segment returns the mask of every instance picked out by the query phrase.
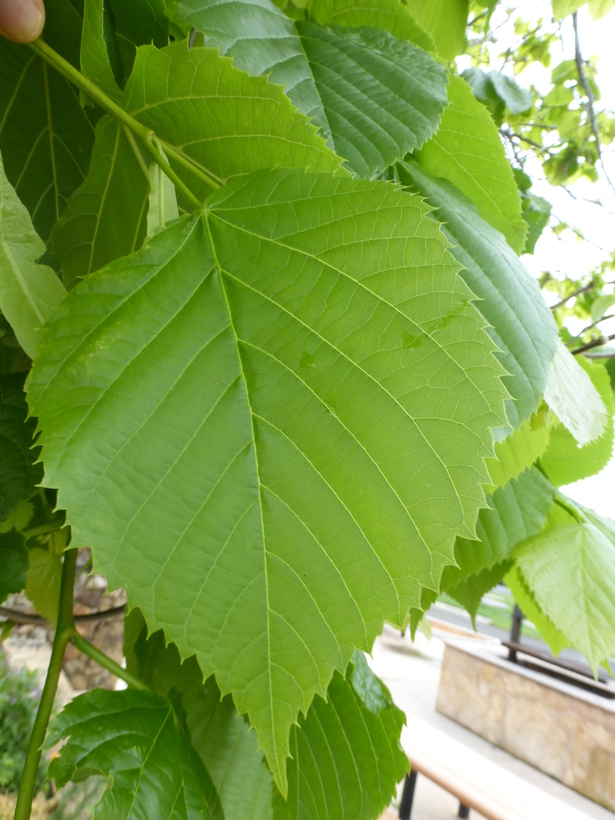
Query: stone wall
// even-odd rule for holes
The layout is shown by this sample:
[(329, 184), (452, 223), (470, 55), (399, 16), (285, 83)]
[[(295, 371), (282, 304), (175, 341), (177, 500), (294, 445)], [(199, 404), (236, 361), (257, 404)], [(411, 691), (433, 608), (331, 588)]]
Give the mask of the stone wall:
[(500, 647), (478, 648), (474, 645), (450, 643), (445, 649), (436, 709), (481, 736), (611, 810), (615, 810), (615, 702), (506, 661)]

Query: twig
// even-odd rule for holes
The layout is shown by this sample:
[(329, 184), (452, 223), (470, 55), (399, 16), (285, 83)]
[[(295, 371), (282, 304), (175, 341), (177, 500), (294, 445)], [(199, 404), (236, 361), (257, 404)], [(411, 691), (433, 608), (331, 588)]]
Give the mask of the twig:
[(610, 336), (602, 336), (598, 339), (588, 343), (576, 349), (571, 351), (573, 355), (577, 355), (586, 351), (592, 349), (596, 347), (603, 346), (614, 339), (615, 339), (615, 334), (611, 334)]
[(580, 288), (563, 299), (557, 303), (551, 306), (551, 310), (553, 311), (563, 306), (571, 299), (577, 296), (594, 288), (596, 283), (592, 282), (590, 284)]
[(58, 620), (46, 679), (29, 742), (14, 816), (15, 820), (30, 820), (42, 750), (56, 694), (66, 647), (75, 629), (73, 621), (73, 592), (77, 555), (77, 549), (70, 549), (65, 552), (62, 570)]
[[(18, 624), (28, 624), (46, 626), (50, 626), (49, 622), (39, 615), (20, 612), (6, 607), (0, 606), (0, 616), (8, 620)], [(125, 614), (126, 609), (126, 605), (120, 606), (83, 615), (74, 615), (74, 619), (75, 623), (83, 623), (102, 620)]]
[(607, 314), (602, 317), (598, 320), (587, 326), (580, 331), (577, 335), (573, 337), (567, 342), (566, 341), (566, 346), (569, 346), (582, 337), (585, 333), (594, 328), (599, 324), (605, 321), (610, 319), (615, 318), (615, 314)]
[(584, 91), (587, 98), (587, 112), (592, 132), (594, 136), (599, 160), (603, 170), (606, 180), (615, 194), (615, 186), (611, 180), (606, 169), (602, 156), (601, 143), (594, 108), (594, 99), (592, 90), (583, 67), (584, 63), (582, 56), (578, 26), (578, 13), (574, 12), (572, 16), (573, 20), (575, 43), (575, 61), (580, 83)]
[(104, 653), (85, 639), (75, 630), (72, 637), (72, 641), (78, 650), (95, 661), (101, 666), (130, 685), (134, 688), (146, 691), (151, 691), (149, 687), (138, 678), (134, 676)]
[(590, 359), (615, 359), (615, 351), (611, 352), (601, 352), (589, 353), (585, 356)]

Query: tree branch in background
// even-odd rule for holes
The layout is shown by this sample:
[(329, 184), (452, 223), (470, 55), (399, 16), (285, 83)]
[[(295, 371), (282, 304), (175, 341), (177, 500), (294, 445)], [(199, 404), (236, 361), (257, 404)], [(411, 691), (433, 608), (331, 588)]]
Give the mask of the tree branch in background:
[[(17, 624), (25, 624), (45, 626), (50, 626), (49, 622), (45, 619), (38, 615), (26, 613), (0, 606), (0, 616)], [(81, 623), (102, 620), (122, 615), (126, 612), (126, 604), (116, 607), (83, 615), (74, 615), (74, 619), (75, 623)]]
[(596, 286), (594, 282), (591, 283), (578, 289), (560, 301), (555, 304), (551, 306), (551, 310), (553, 311), (563, 306), (571, 299), (579, 295), (592, 289)]
[(607, 320), (615, 318), (615, 314), (607, 314), (584, 328), (576, 335), (566, 342), (566, 346), (569, 346), (579, 339), (587, 332), (592, 329), (596, 327), (601, 323)]
[(575, 60), (580, 83), (584, 91), (587, 98), (587, 112), (591, 129), (595, 139), (598, 156), (606, 179), (611, 188), (615, 193), (615, 186), (611, 180), (606, 169), (603, 159), (599, 134), (594, 108), (594, 99), (592, 90), (584, 69), (584, 61), (582, 57), (578, 27), (578, 13), (574, 12), (572, 16), (575, 39)]
[(611, 334), (610, 336), (602, 336), (598, 339), (588, 343), (572, 351), (573, 355), (577, 355), (586, 351), (592, 349), (596, 347), (602, 346), (615, 339), (615, 334)]

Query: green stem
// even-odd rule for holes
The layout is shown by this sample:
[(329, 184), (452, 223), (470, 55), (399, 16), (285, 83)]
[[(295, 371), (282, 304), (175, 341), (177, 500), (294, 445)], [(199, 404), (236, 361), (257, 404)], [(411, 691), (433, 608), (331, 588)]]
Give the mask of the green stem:
[(58, 619), (47, 676), (29, 742), (15, 811), (14, 820), (29, 820), (31, 813), (42, 749), (54, 703), (66, 647), (75, 630), (73, 618), (73, 593), (77, 554), (77, 549), (68, 549), (64, 555), (60, 591)]
[(161, 169), (171, 181), (198, 210), (202, 210), (203, 205), (176, 173), (172, 169), (157, 149), (155, 145), (155, 138), (153, 137), (145, 142), (145, 148), (152, 156), (154, 160)]
[[(143, 141), (147, 149), (155, 161), (167, 175), (170, 167), (156, 149), (153, 142), (156, 138), (155, 133), (130, 115), (70, 63), (42, 40), (39, 39), (29, 44), (31, 49), (59, 72), (68, 80), (83, 92), (104, 110)], [(213, 189), (220, 188), (220, 182), (176, 149), (165, 144), (165, 150), (179, 162), (196, 176), (207, 183)], [(190, 191), (190, 200), (198, 202), (198, 208), (202, 209), (202, 205)], [(182, 192), (187, 187), (180, 180), (180, 185)], [(175, 179), (180, 179), (172, 172), (175, 178), (168, 177), (176, 184)]]
[(564, 496), (560, 493), (557, 493), (554, 498), (554, 503), (556, 504), (568, 512), (579, 524), (583, 524), (587, 523), (587, 519), (577, 507)]
[(114, 661), (108, 656), (85, 639), (75, 630), (72, 637), (74, 645), (84, 654), (96, 661), (99, 665), (118, 677), (134, 688), (147, 691), (151, 691), (148, 686)]

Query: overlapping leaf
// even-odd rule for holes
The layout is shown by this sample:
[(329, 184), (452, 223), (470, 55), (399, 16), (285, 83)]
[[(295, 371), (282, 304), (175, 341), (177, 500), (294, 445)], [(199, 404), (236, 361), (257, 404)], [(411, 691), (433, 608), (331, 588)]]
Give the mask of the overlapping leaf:
[(115, 39), (110, 9), (104, 0), (84, 0), (83, 32), (80, 52), (81, 70), (89, 79), (109, 96), (120, 101), (122, 94), (116, 78), (118, 74), (123, 74), (123, 67)]
[(434, 177), (447, 179), (475, 205), (482, 219), (502, 233), (512, 248), (519, 254), (524, 250), (526, 227), (522, 217), (521, 201), (511, 167), (506, 155), (496, 126), (482, 104), (477, 101), (465, 79), (452, 76), (449, 81), (448, 90), (449, 105), (443, 114), (440, 127), (437, 132), (424, 146), (416, 158), (427, 173)]
[(606, 407), (588, 374), (563, 344), (559, 340), (550, 366), (544, 392), (545, 401), (579, 444), (583, 446), (603, 436), (607, 427), (608, 416)]
[(504, 579), (514, 598), (524, 615), (536, 628), (545, 642), (555, 657), (564, 649), (569, 646), (569, 642), (560, 630), (559, 631), (540, 608), (517, 567), (513, 565), (506, 575)]
[(42, 464), (34, 464), (40, 452), (39, 448), (33, 448), (36, 423), (34, 419), (26, 420), (28, 410), (23, 389), (26, 373), (0, 375), (0, 521), (4, 521), (16, 508), (20, 501), (30, 499), (43, 476)]
[(560, 486), (582, 479), (600, 472), (610, 461), (613, 449), (613, 414), (615, 410), (615, 403), (608, 373), (602, 363), (590, 361), (579, 355), (576, 360), (588, 374), (601, 398), (607, 411), (606, 424), (603, 434), (595, 440), (580, 447), (574, 437), (562, 423), (556, 424), (552, 429), (548, 448), (541, 458), (541, 467), (555, 485)]
[(157, 632), (147, 640), (145, 624), (138, 610), (132, 610), (127, 622), (125, 649), (129, 669), (161, 695), (167, 696), (172, 689), (180, 694), (187, 727), (193, 747), (200, 757), (217, 791), (225, 820), (271, 820), (273, 781), (254, 732), (250, 732), (248, 724), (237, 712), (229, 695), (222, 698), (213, 676), (205, 680), (195, 658), (190, 658), (182, 664), (177, 648), (172, 644), (166, 646), (163, 632)]
[(513, 400), (507, 403), (507, 414), (512, 428), (517, 428), (535, 412), (544, 395), (557, 345), (557, 327), (537, 285), (500, 233), (483, 220), (469, 201), (447, 181), (430, 177), (418, 163), (398, 163), (398, 173), (401, 181), (419, 190), (437, 210), (436, 217), (444, 223), (443, 231), (456, 246), (451, 252), (466, 267), (460, 273), (474, 293), (481, 298), (480, 310), (492, 326), (490, 332), (500, 351), (501, 362), (509, 375), (503, 379)]
[(2, 157), (0, 155), (0, 309), (12, 328), (19, 343), (30, 357), (35, 356), (43, 324), (65, 297), (66, 290), (52, 269), (44, 265), (37, 264), (36, 260), (45, 252), (45, 246), (33, 227), (29, 213), (16, 194), (5, 173)]
[(492, 454), (491, 428), (504, 424), (502, 373), (480, 315), (439, 230), (420, 199), (381, 183), (280, 171), (257, 174), (226, 186), (209, 199), (206, 217), (185, 218), (150, 239), (143, 251), (104, 270), (75, 289), (47, 327), (44, 345), (29, 384), (31, 406), (40, 418), (48, 484), (60, 487), (59, 506), (68, 509), (74, 545), (88, 544), (112, 588), (126, 584), (131, 604), (140, 606), (152, 630), (162, 628), (184, 656), (196, 653), (206, 677), (215, 671), (222, 693), (232, 692), (239, 711), (248, 713), (283, 792), (290, 726), (318, 693), (323, 696), (335, 670), (344, 671), (356, 646), (369, 649), (384, 619), (400, 624), (419, 599), (422, 585), (436, 589), (443, 566), (452, 562), (455, 535), (471, 536), (488, 478), (484, 459)]
[(497, 490), (490, 498), (492, 508), (481, 510), (477, 525), (478, 542), (459, 538), (455, 546), (455, 556), (458, 566), (445, 568), (442, 579), (442, 589), (447, 591), (471, 575), (475, 575), (484, 570), (488, 570), (508, 559), (516, 545), (541, 531), (553, 501), (555, 488), (534, 468), (524, 473), (516, 480), (512, 480), (503, 488)]
[(584, 654), (595, 671), (600, 664), (607, 664), (610, 656), (615, 650), (615, 522), (602, 518), (584, 509), (585, 523), (558, 524), (530, 539), (515, 550), (515, 564), (541, 610), (565, 637), (569, 643)]
[(289, 791), (287, 801), (278, 793), (274, 802), (274, 820), (309, 820), (326, 817), (345, 818), (377, 818), (395, 795), (397, 783), (402, 780), (409, 766), (407, 757), (400, 747), (400, 736), (406, 717), (393, 703), (387, 690), (370, 669), (362, 653), (356, 651), (345, 678), (336, 672), (328, 689), (326, 701), (319, 697), (315, 699), (307, 715), (292, 731), (291, 743), (292, 757), (289, 761)]
[[(62, 212), (70, 195), (82, 182), (87, 171), (94, 139), (94, 128), (80, 103), (78, 92), (56, 71), (49, 67), (28, 48), (0, 37), (0, 146), (8, 178), (30, 213), (37, 231), (44, 241), (48, 240), (52, 227)], [(82, 21), (79, 2), (68, 0), (49, 0), (46, 4), (47, 20), (45, 28), (45, 41), (78, 68)]]
[(6, 533), (0, 533), (0, 604), (4, 603), (8, 595), (19, 592), (24, 589), (26, 581), (26, 574), (29, 566), (28, 553), (23, 536), (14, 529)]
[(428, 51), (434, 51), (435, 47), (432, 37), (418, 25), (406, 6), (398, 0), (313, 0), (309, 6), (309, 17), (311, 21), (322, 26), (365, 27), (375, 27), (387, 31), (399, 40), (407, 40)]
[(502, 580), (511, 569), (513, 565), (512, 559), (508, 559), (502, 562), (468, 577), (455, 585), (445, 590), (447, 594), (461, 604), (471, 616), (474, 622), (483, 597), (487, 593)]
[(501, 440), (494, 443), (496, 458), (488, 460), (488, 467), (492, 484), (488, 491), (504, 486), (512, 479), (519, 477), (521, 473), (534, 464), (544, 453), (548, 444), (554, 418), (550, 410), (543, 404), (538, 411), (534, 414), (517, 429)]
[[(182, 150), (216, 176), (224, 179), (268, 167), (303, 168), (316, 171), (334, 171), (340, 168), (341, 160), (332, 153), (307, 119), (296, 111), (282, 90), (259, 77), (253, 78), (235, 68), (229, 58), (220, 57), (213, 49), (189, 48), (184, 41), (159, 51), (152, 46), (139, 49), (134, 71), (126, 88), (124, 104), (136, 117), (149, 126), (163, 139)], [(148, 163), (144, 165), (139, 146), (131, 143), (119, 125), (108, 117), (98, 125), (92, 167), (85, 182), (73, 196), (53, 235), (53, 251), (62, 264), (65, 281), (70, 285), (110, 261), (139, 249), (145, 236), (149, 186)], [(178, 166), (188, 185), (204, 198), (212, 189), (202, 180)]]
[[(282, 84), (293, 103), (322, 129), (336, 151), (356, 173), (369, 178), (424, 143), (437, 129), (441, 113), (446, 103), (446, 74), (443, 68), (424, 51), (405, 40), (400, 40), (381, 28), (363, 27), (376, 21), (368, 6), (361, 14), (362, 27), (326, 27), (310, 21), (292, 21), (269, 0), (183, 0), (178, 8), (184, 20), (204, 34), (206, 43), (233, 57), (236, 65), (253, 75), (267, 74), (272, 82)], [(318, 4), (317, 16), (327, 16), (330, 8), (325, 4)], [(406, 32), (411, 25), (409, 21), (394, 28)]]
[(64, 213), (52, 235), (52, 247), (55, 255), (61, 262), (64, 282), (70, 289), (79, 279), (120, 256), (129, 254), (140, 248), (146, 233), (149, 190), (148, 168), (133, 148), (122, 128), (115, 120), (105, 117), (97, 127), (91, 167), (85, 182), (72, 196)]
[(104, 820), (135, 820), (146, 817), (161, 820), (225, 820), (214, 786), (201, 761), (191, 746), (184, 728), (180, 706), (152, 692), (127, 690), (118, 692), (97, 689), (79, 696), (69, 703), (52, 723), (45, 746), (50, 748), (61, 740), (67, 740), (49, 766), (49, 774), (60, 788), (70, 780), (100, 774), (108, 778), (107, 788), (95, 811), (95, 816)]
[(466, 28), (469, 12), (469, 0), (405, 0), (405, 4), (416, 19), (418, 23), (432, 35), (438, 52), (443, 59), (451, 60), (465, 50), (466, 44)]

